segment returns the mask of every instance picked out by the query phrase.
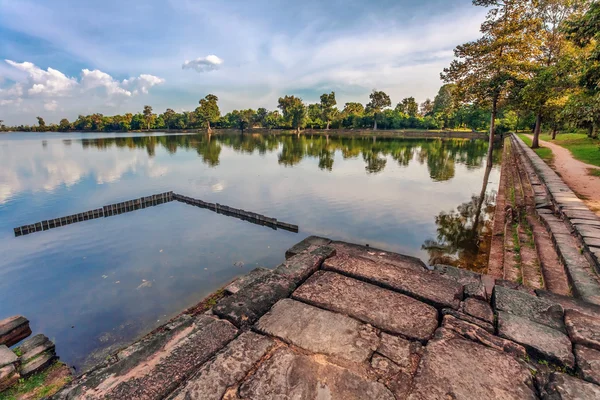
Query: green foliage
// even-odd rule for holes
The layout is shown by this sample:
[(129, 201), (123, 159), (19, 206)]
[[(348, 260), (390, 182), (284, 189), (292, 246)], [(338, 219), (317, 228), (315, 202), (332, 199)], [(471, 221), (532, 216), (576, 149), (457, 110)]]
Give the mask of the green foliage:
[(306, 117), (307, 111), (306, 107), (300, 98), (293, 96), (286, 96), (278, 99), (278, 106), (282, 111), (283, 116), (283, 120), (287, 123), (289, 127), (299, 132), (305, 125), (306, 121)]
[(195, 112), (197, 120), (203, 125), (205, 125), (210, 132), (211, 129), (211, 123), (216, 123), (219, 119), (220, 115), (220, 111), (217, 103), (218, 101), (218, 97), (212, 94), (209, 94), (199, 101), (200, 106), (196, 108)]

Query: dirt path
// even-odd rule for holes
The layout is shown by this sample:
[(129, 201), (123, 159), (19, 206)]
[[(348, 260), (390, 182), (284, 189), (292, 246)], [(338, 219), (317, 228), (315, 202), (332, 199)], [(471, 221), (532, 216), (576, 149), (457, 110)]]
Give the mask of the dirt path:
[[(592, 176), (588, 174), (588, 169), (600, 169), (599, 167), (579, 161), (573, 157), (569, 150), (563, 147), (550, 142), (540, 140), (540, 145), (548, 148), (552, 150), (554, 158), (552, 167), (562, 178), (565, 182), (588, 206), (593, 211), (600, 216), (600, 177)], [(527, 136), (532, 138), (532, 134)]]

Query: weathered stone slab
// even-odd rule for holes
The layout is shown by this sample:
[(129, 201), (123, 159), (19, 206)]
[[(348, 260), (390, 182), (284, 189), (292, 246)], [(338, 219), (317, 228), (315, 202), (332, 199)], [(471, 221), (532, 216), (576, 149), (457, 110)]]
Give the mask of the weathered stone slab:
[(490, 333), (478, 326), (456, 318), (450, 315), (445, 315), (443, 321), (442, 326), (447, 329), (452, 331), (467, 339), (480, 343), (497, 350), (511, 354), (516, 357), (524, 358), (526, 355), (526, 351), (524, 347), (512, 341), (501, 338)]
[(579, 234), (580, 235), (584, 238), (589, 238), (600, 239), (600, 229), (599, 229), (592, 227), (587, 227), (583, 225), (577, 225), (575, 228)]
[(464, 296), (467, 298), (471, 298), (487, 302), (488, 300), (486, 288), (482, 281), (478, 283), (469, 283), (464, 286)]
[(566, 332), (563, 320), (563, 309), (561, 305), (537, 297), (523, 292), (502, 287), (497, 285), (494, 290), (493, 304), (496, 311), (503, 311), (532, 320), (533, 321), (561, 331)]
[(547, 400), (579, 400), (596, 399), (600, 398), (600, 386), (595, 385), (565, 374), (559, 373), (553, 373), (550, 377), (549, 381), (542, 396), (542, 399)]
[(565, 209), (561, 210), (562, 214), (571, 219), (572, 220), (576, 219), (593, 220), (597, 220), (598, 216), (590, 211), (588, 210), (574, 210)]
[(575, 345), (574, 348), (575, 356), (578, 370), (584, 379), (590, 382), (600, 385), (600, 351), (580, 345)]
[(231, 323), (206, 315), (200, 315), (196, 317), (183, 316), (177, 319), (160, 331), (149, 336), (119, 352), (114, 360), (78, 379), (54, 397), (57, 399), (101, 398), (128, 399), (163, 399), (196, 371), (204, 363), (236, 337), (238, 331)]
[(456, 318), (478, 326), (482, 328), (488, 332), (493, 334), (495, 330), (492, 324), (466, 314), (455, 310), (449, 309), (442, 309), (442, 315), (450, 315)]
[(293, 298), (323, 308), (348, 315), (361, 321), (371, 324), (380, 329), (414, 339), (423, 341), (429, 339), (437, 327), (437, 312), (435, 308), (405, 295), (328, 271), (318, 271), (293, 293)]
[(390, 264), (380, 263), (361, 258), (343, 255), (338, 255), (326, 260), (323, 264), (323, 269), (329, 270), (359, 279), (406, 294), (412, 297), (441, 308), (446, 307), (457, 309), (463, 294), (463, 286), (454, 280), (448, 279), (432, 272), (405, 268)]
[(282, 299), (266, 314), (255, 324), (255, 329), (264, 334), (277, 337), (287, 342), (310, 351), (338, 357), (359, 363), (366, 362), (377, 348), (379, 341), (377, 334), (371, 326), (363, 324), (356, 320), (340, 314), (324, 310), (290, 299)]
[(29, 336), (32, 332), (29, 326), (29, 321), (25, 318), (21, 316), (13, 316), (0, 321), (0, 345), (4, 344), (9, 347), (10, 347)]
[(418, 270), (425, 270), (427, 269), (425, 265), (421, 260), (417, 258), (390, 252), (366, 246), (362, 246), (354, 244), (336, 241), (331, 243), (330, 246), (335, 247), (337, 255), (344, 255), (364, 258), (375, 262), (391, 264), (400, 267)]
[(22, 364), (19, 370), (22, 377), (27, 377), (36, 373), (42, 371), (52, 365), (57, 358), (55, 354), (49, 353), (41, 353), (35, 358), (30, 360), (26, 364)]
[[(535, 294), (534, 290), (531, 288), (513, 281), (502, 279), (496, 279), (496, 285), (494, 286), (498, 286), (518, 291), (526, 293), (530, 295), (534, 296)], [(492, 296), (493, 298), (493, 294), (492, 292)]]
[(561, 295), (545, 290), (539, 289), (534, 290), (538, 296), (538, 297), (546, 299), (551, 302), (561, 304), (564, 310), (574, 310), (587, 315), (592, 316), (600, 315), (600, 305), (595, 304), (586, 302), (580, 299), (568, 296)]
[(285, 258), (290, 258), (296, 255), (306, 251), (313, 250), (318, 247), (327, 245), (331, 243), (331, 240), (326, 238), (315, 236), (309, 236), (286, 251)]
[(412, 393), (408, 396), (410, 400), (448, 399), (464, 400), (473, 399), (502, 399), (506, 400), (515, 399), (536, 399), (531, 376), (529, 369), (511, 356), (465, 339), (459, 338), (452, 338), (432, 341), (427, 345), (414, 381)]
[(378, 354), (374, 354), (371, 360), (371, 367), (377, 370), (378, 374), (387, 380), (394, 379), (392, 378), (402, 372), (401, 368), (394, 362), (388, 358)]
[(43, 334), (38, 334), (24, 341), (19, 348), (21, 354), (20, 361), (21, 365), (20, 370), (20, 374), (25, 377), (42, 370), (51, 365), (56, 358), (55, 347), (54, 343), (51, 341)]
[(377, 349), (378, 353), (390, 359), (406, 372), (412, 370), (418, 360), (422, 351), (422, 345), (418, 342), (407, 340), (397, 336), (390, 335), (382, 332), (380, 345)]
[(570, 220), (570, 223), (574, 225), (580, 225), (593, 226), (600, 227), (600, 218), (595, 219), (597, 220), (581, 219), (574, 219)]
[(565, 322), (569, 336), (574, 343), (600, 350), (600, 316), (595, 317), (584, 314), (574, 310), (567, 310), (565, 314)]
[(258, 279), (273, 272), (265, 267), (259, 267), (254, 269), (248, 273), (236, 279), (224, 288), (225, 292), (230, 294), (234, 294), (238, 292), (243, 288), (254, 282)]
[(241, 385), (239, 392), (241, 399), (280, 400), (286, 399), (303, 400), (326, 399), (338, 400), (368, 399), (395, 400), (394, 395), (381, 383), (369, 380), (365, 377), (330, 363), (315, 356), (298, 355), (285, 347), (276, 351), (274, 355), (260, 366), (254, 375)]
[(311, 251), (298, 254), (287, 259), (286, 261), (275, 268), (274, 273), (285, 277), (296, 285), (300, 284), (320, 268), (324, 260), (328, 257), (335, 255), (335, 249), (328, 246), (323, 246)]
[(456, 281), (464, 285), (472, 283), (477, 283), (481, 282), (481, 275), (471, 271), (447, 265), (438, 264), (433, 266), (434, 272), (441, 275), (445, 277)]
[(572, 345), (568, 337), (560, 331), (551, 328), (545, 325), (540, 324), (526, 318), (500, 311), (498, 314), (498, 334), (502, 337), (511, 340), (524, 346), (534, 357), (557, 363), (572, 368), (574, 365), (574, 357), (571, 350)]
[(492, 324), (494, 323), (494, 314), (492, 309), (490, 305), (486, 302), (472, 298), (467, 298), (461, 305), (461, 311), (467, 314)]
[(274, 305), (277, 301), (290, 295), (295, 288), (295, 284), (283, 276), (278, 274), (268, 274), (258, 279), (235, 294), (221, 300), (218, 304), (213, 307), (213, 312), (217, 315), (230, 321), (239, 327), (247, 327), (252, 325)]
[(14, 365), (10, 364), (0, 368), (0, 393), (6, 389), (17, 383), (20, 378), (20, 376), (16, 369)]
[(221, 400), (229, 387), (233, 387), (240, 383), (248, 373), (275, 344), (273, 340), (264, 336), (251, 332), (246, 332), (234, 340), (215, 356), (213, 360), (205, 364), (185, 385), (168, 399), (175, 400)]
[(0, 345), (0, 368), (13, 364), (18, 360), (18, 358), (15, 353), (6, 346), (4, 345)]

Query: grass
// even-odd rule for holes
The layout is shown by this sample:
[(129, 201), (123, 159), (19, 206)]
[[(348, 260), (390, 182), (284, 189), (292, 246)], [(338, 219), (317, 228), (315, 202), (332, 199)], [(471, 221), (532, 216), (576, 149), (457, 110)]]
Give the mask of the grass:
[(548, 134), (541, 135), (540, 139), (546, 141), (550, 141), (567, 149), (572, 153), (573, 157), (583, 162), (600, 167), (600, 140), (590, 138), (585, 134), (558, 134), (553, 142)]
[[(537, 149), (534, 149), (534, 152), (547, 163), (551, 163), (553, 160), (553, 154), (550, 148), (541, 147)], [(524, 134), (518, 134), (518, 136), (524, 141), (527, 146), (531, 147), (532, 143), (532, 141), (529, 137)], [(543, 139), (541, 140), (545, 140), (547, 139)]]
[(588, 170), (588, 174), (592, 176), (595, 176), (600, 177), (600, 169), (596, 169), (590, 168)]
[(71, 379), (69, 378), (64, 378), (59, 382), (56, 381), (51, 384), (46, 384), (48, 376), (51, 372), (63, 366), (62, 362), (56, 362), (54, 365), (42, 372), (33, 375), (25, 379), (20, 379), (16, 385), (5, 391), (0, 394), (0, 400), (16, 400), (28, 394), (27, 398), (33, 400), (43, 399), (54, 394)]

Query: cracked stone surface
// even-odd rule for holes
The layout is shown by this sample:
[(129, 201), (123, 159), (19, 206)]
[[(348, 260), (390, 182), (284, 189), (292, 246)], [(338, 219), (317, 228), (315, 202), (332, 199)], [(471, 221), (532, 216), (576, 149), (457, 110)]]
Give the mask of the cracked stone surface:
[(584, 379), (590, 382), (600, 385), (600, 351), (579, 345), (575, 345), (574, 350), (578, 369)]
[(565, 314), (565, 321), (568, 333), (574, 343), (584, 345), (600, 351), (600, 318), (593, 317), (574, 310), (568, 310)]
[(492, 309), (488, 303), (474, 298), (467, 298), (462, 304), (461, 311), (471, 316), (492, 324), (493, 324), (494, 320), (494, 314)]
[(600, 386), (560, 373), (553, 373), (550, 378), (548, 383), (545, 388), (545, 391), (542, 395), (542, 399), (547, 400), (579, 400), (596, 399), (600, 398)]
[(14, 316), (0, 320), (0, 345), (3, 344), (10, 347), (29, 336), (32, 332), (29, 325), (29, 321), (25, 318), (21, 316)]
[(266, 268), (261, 267), (257, 267), (248, 273), (238, 278), (225, 287), (224, 289), (227, 293), (234, 294), (238, 292), (243, 288), (249, 285), (254, 282), (258, 279), (273, 272)]

